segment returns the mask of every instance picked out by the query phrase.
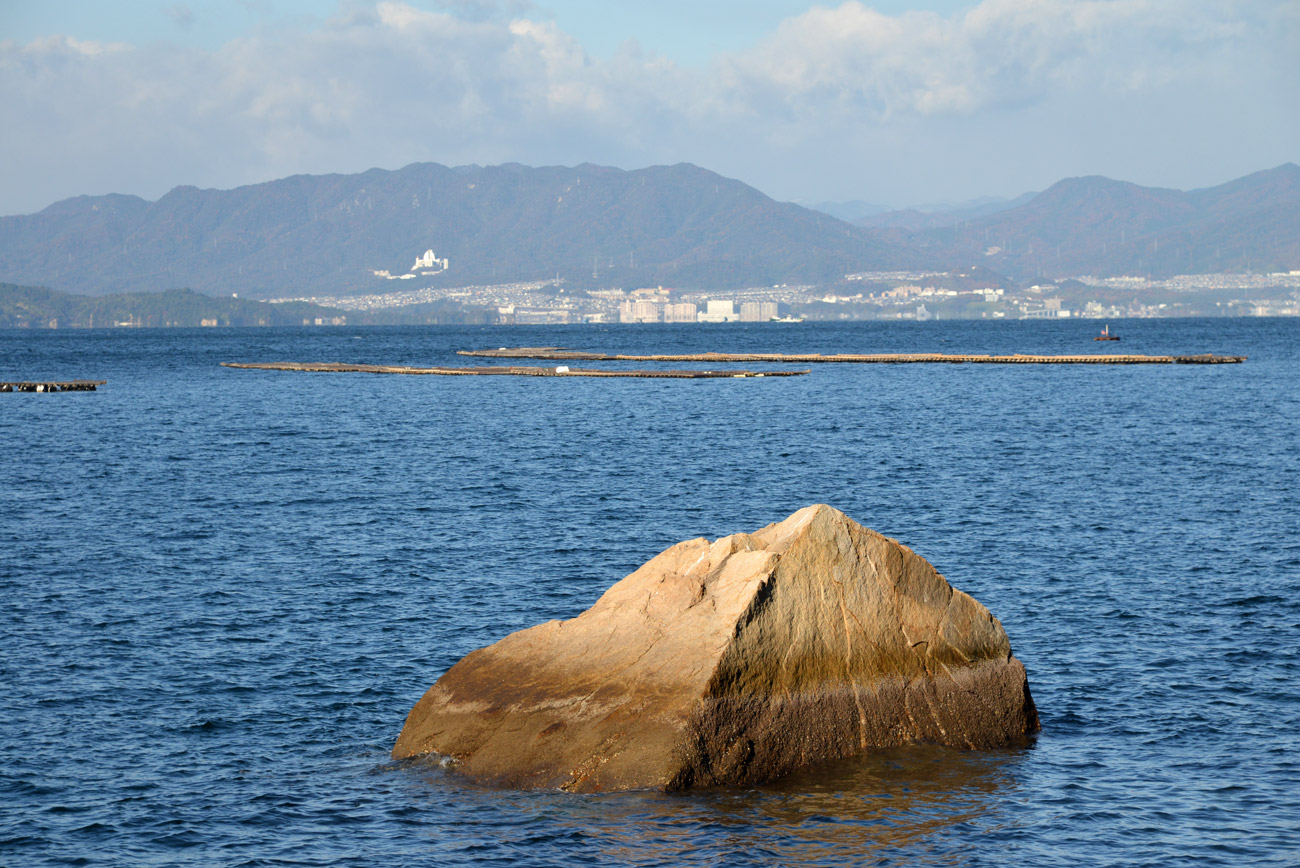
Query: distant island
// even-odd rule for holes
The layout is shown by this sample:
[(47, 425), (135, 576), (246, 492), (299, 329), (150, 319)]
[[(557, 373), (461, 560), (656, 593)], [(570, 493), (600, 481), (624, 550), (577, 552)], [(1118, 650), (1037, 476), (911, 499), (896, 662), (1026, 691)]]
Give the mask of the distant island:
[(488, 323), (496, 319), (489, 310), (448, 301), (414, 305), (400, 311), (347, 311), (311, 303), (294, 301), (274, 303), (239, 298), (235, 296), (213, 297), (186, 289), (93, 296), (70, 294), (45, 288), (0, 284), (0, 328), (105, 328), (307, 326), (468, 323)]

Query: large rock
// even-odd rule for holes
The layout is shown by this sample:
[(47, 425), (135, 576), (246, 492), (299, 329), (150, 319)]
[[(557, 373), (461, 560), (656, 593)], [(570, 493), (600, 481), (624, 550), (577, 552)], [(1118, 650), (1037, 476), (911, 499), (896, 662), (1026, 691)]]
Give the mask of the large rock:
[(918, 740), (977, 749), (1013, 743), (1040, 728), (1023, 665), (1011, 655), (1007, 634), (987, 608), (951, 586), (928, 562), (897, 542), (865, 528), (829, 506), (815, 504), (753, 534), (686, 541), (673, 546), (609, 589), (593, 607), (572, 620), (549, 622), (515, 633), (458, 661), (412, 709), (393, 751), (395, 759), (433, 752), (451, 757), (458, 769), (476, 780), (514, 787), (555, 787), (581, 792), (757, 783), (813, 762)]

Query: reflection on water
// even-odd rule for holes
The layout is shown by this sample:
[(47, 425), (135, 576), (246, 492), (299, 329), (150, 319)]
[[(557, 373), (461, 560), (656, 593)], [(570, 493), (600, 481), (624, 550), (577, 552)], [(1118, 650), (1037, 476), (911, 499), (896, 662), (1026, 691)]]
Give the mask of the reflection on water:
[[(1033, 751), (1032, 747), (987, 751), (964, 751), (935, 745), (912, 745), (812, 767), (761, 788), (704, 790), (681, 794), (642, 792), (582, 796), (555, 792), (532, 793), (496, 790), (467, 783), (433, 763), (393, 764), (392, 769), (408, 776), (442, 812), (454, 804), (462, 822), (475, 825), (480, 836), (525, 856), (532, 845), (582, 842), (582, 849), (607, 865), (692, 865), (757, 863), (837, 865), (901, 863), (915, 856), (932, 865), (958, 857), (970, 833), (1006, 832), (1009, 803), (1015, 803), (1018, 771)], [(459, 845), (466, 844), (463, 827), (458, 834)]]
[(769, 822), (784, 825), (787, 838), (783, 855), (793, 860), (838, 858), (870, 861), (900, 847), (926, 848), (928, 842), (949, 838), (955, 826), (984, 826), (1006, 820), (1003, 808), (1016, 784), (1016, 769), (1030, 748), (975, 752), (930, 745), (912, 745), (810, 769), (782, 781), (769, 789), (769, 796), (757, 806)]

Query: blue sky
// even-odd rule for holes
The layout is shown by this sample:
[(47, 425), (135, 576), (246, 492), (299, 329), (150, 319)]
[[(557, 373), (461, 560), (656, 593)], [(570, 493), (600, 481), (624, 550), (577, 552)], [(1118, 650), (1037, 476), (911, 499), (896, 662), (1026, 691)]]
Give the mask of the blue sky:
[(0, 164), (10, 167), (0, 191), (0, 214), (32, 212), (71, 194), (121, 192), (155, 198), (176, 184), (225, 188), (297, 173), (352, 172), (413, 162), (642, 165), (688, 161), (745, 181), (778, 198), (805, 201), (861, 199), (895, 206), (1025, 192), (1073, 175), (1102, 174), (1143, 184), (1184, 188), (1207, 186), (1300, 157), (1300, 4), (1293, 0), (953, 0), (808, 3), (780, 0), (626, 3), (568, 0), (399, 0), (312, 3), (295, 0), (116, 2), (0, 0)]
[[(409, 5), (432, 11), (448, 11), (472, 18), (492, 14), (517, 14), (543, 21), (552, 20), (594, 54), (608, 57), (630, 38), (681, 63), (704, 63), (719, 50), (739, 50), (763, 37), (784, 19), (804, 12), (811, 4), (794, 0), (662, 0), (658, 2), (611, 2), (607, 0), (566, 0), (519, 3), (465, 2), (433, 2), (417, 0)], [(0, 7), (0, 37), (26, 41), (59, 32), (84, 40), (118, 41), (136, 44), (164, 41), (217, 50), (224, 42), (258, 30), (321, 24), (349, 5), (305, 0), (192, 0), (186, 2), (77, 0), (46, 0), (42, 2), (7, 0)], [(922, 9), (952, 14), (975, 4), (950, 0), (916, 3), (887, 0), (872, 4), (877, 10), (893, 13)]]

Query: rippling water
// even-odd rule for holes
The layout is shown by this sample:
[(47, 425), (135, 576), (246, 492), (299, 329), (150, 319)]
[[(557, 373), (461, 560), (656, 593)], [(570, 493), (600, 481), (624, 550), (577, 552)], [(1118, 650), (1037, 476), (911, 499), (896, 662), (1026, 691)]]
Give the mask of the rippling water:
[[(1248, 353), (1241, 367), (819, 366), (806, 378), (704, 381), (398, 377), (239, 371), (217, 367), (220, 360), (451, 363), (458, 348), (553, 344), (613, 350), (1092, 352), (1092, 323), (958, 323), (759, 326), (0, 332), (0, 378), (107, 378), (97, 394), (0, 395), (0, 594), (0, 865), (977, 865), (1294, 865), (1300, 862), (1300, 496), (1300, 328), (1295, 320), (1117, 322), (1124, 352)], [(444, 669), (472, 649), (544, 619), (574, 616), (645, 559), (680, 539), (752, 530), (821, 501), (910, 546), (1000, 616), (1027, 670), (1045, 728), (1029, 748), (970, 753), (920, 745), (809, 771), (766, 787), (678, 795), (521, 793), (474, 788), (427, 764), (392, 765), (387, 754), (409, 708)]]

